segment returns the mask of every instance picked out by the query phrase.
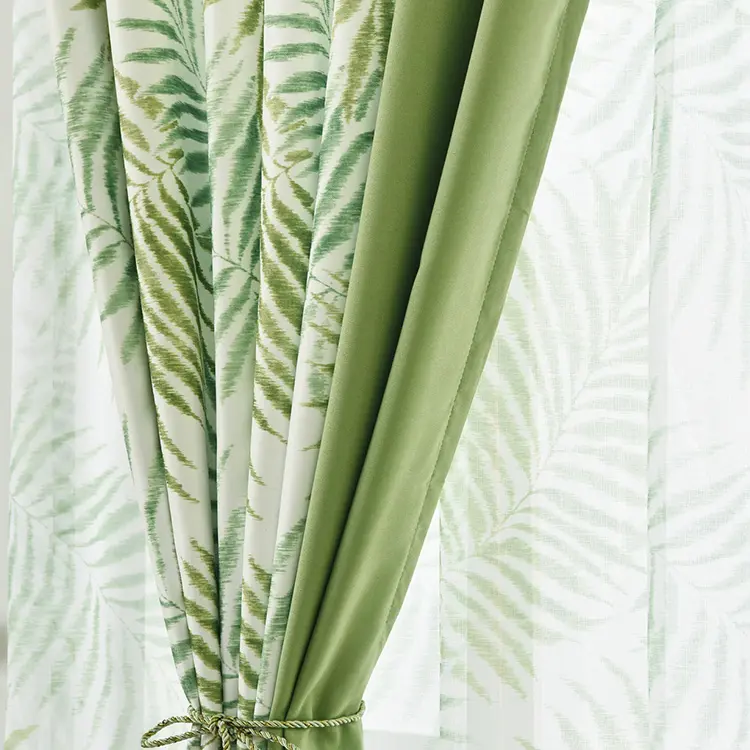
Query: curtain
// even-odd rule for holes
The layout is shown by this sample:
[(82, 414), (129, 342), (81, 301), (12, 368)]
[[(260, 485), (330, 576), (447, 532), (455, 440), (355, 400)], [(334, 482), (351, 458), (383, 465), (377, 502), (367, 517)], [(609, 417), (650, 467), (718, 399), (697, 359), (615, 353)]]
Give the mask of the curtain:
[[(254, 746), (263, 739), (287, 747), (361, 747), (362, 696), (403, 599), (498, 318), (558, 110), (586, 3), (439, 5), (434, 28), (424, 24), (424, 7), (406, 1), (397, 8), (377, 141), (373, 141), (394, 10), (387, 0), (228, 2), (52, 0), (44, 11), (20, 12), (16, 30), (45, 23), (52, 56), (27, 78), (31, 111), (53, 135), (17, 139), (29, 161), (17, 192), (31, 216), (48, 208), (33, 187), (40, 149), (53, 141), (67, 207), (76, 205), (80, 219), (52, 229), (55, 240), (73, 231), (87, 251), (74, 256), (86, 294), (75, 294), (76, 276), (61, 291), (65, 314), (53, 318), (68, 334), (61, 377), (69, 376), (84, 339), (97, 353), (97, 377), (109, 371), (103, 420), (111, 427), (117, 412), (139, 517), (130, 503), (113, 510), (108, 495), (126, 482), (95, 458), (102, 448), (94, 443), (83, 485), (60, 495), (61, 476), (36, 521), (55, 530), (72, 550), (91, 540), (112, 601), (128, 609), (140, 666), (147, 664), (156, 597), (188, 713), (165, 719), (141, 737), (144, 748), (188, 740), (191, 746)], [(59, 402), (65, 428), (29, 454), (21, 426), (21, 460), (54, 455), (65, 478), (76, 461), (78, 387), (52, 379), (49, 408), (33, 418), (29, 433), (48, 431)], [(90, 736), (102, 726), (119, 743), (132, 724), (119, 716), (114, 725), (96, 694), (80, 715)], [(403, 141), (421, 120), (426, 136), (415, 150)], [(76, 627), (99, 636), (99, 609)], [(21, 420), (33, 392), (33, 384), (20, 397), (17, 414)], [(182, 723), (189, 730), (154, 739), (163, 730)], [(40, 728), (33, 723), (12, 736), (14, 743)], [(446, 222), (455, 201), (464, 221)], [(382, 216), (390, 224), (391, 238), (379, 234)], [(457, 246), (475, 246), (472, 264)], [(153, 567), (155, 593), (142, 582)], [(430, 353), (440, 339), (446, 344), (439, 359)], [(424, 53), (420, 67), (411, 65), (416, 48)], [(70, 606), (65, 594), (49, 608)], [(323, 727), (284, 724), (323, 721)], [(102, 439), (96, 425), (86, 437)]]
[(747, 370), (750, 139), (750, 17), (743, 3), (701, 2), (618, 3), (593, 1), (588, 11), (560, 118), (508, 297), (441, 499), (439, 523), (433, 528), (392, 647), (371, 689), (384, 689), (402, 654), (415, 675), (394, 701), (410, 707), (400, 720), (401, 732), (416, 724), (427, 748), (501, 748), (545, 750), (640, 748), (664, 750), (749, 748), (747, 668), (748, 535)]
[[(415, 3), (315, 3), (198, 3), (72, 1), (16, 4), (14, 373), (8, 747), (138, 747), (143, 729), (193, 706), (248, 717), (331, 718), (354, 712), (365, 686), (372, 747), (479, 748), (741, 748), (748, 745), (744, 651), (747, 352), (746, 321), (748, 14), (739, 2), (591, 3), (539, 195), (530, 206), (566, 71), (583, 8), (563, 14), (563, 4), (470, 3), (425, 14)], [(305, 750), (357, 745), (360, 728), (285, 733)], [(498, 317), (528, 213), (529, 225), (500, 323)]]
[[(163, 615), (182, 688), (198, 713), (262, 719), (270, 709), (305, 512), (309, 467), (314, 461), (346, 290), (392, 13), (387, 2), (348, 3), (300, 2), (259, 3), (97, 2), (48, 4), (56, 73), (75, 186), (102, 324), (102, 338), (122, 423), (135, 493), (142, 506)], [(287, 464), (298, 484), (280, 497)]]
[[(217, 3), (143, 2), (140, 6), (94, 1), (16, 7), (19, 148), (16, 204), (21, 214), (15, 246), (23, 248), (25, 233), (37, 242), (37, 262), (50, 265), (41, 243), (53, 236), (61, 273), (48, 275), (50, 286), (65, 276), (51, 325), (36, 329), (33, 316), (23, 316), (37, 352), (33, 369), (49, 343), (61, 353), (52, 360), (54, 379), (23, 383), (15, 412), (22, 465), (16, 496), (25, 489), (37, 455), (60, 465), (33, 490), (34, 522), (63, 540), (61, 554), (77, 555), (96, 583), (74, 580), (85, 605), (68, 614), (71, 580), (55, 585), (54, 555), (37, 571), (29, 538), (13, 559), (60, 598), (44, 605), (47, 612), (66, 610), (67, 626), (87, 636), (75, 649), (107, 686), (81, 700), (61, 689), (62, 705), (98, 714), (94, 723), (75, 717), (42, 729), (32, 722), (14, 731), (51, 746), (121, 746), (150, 711), (150, 697), (134, 689), (143, 682), (174, 690), (173, 670), (155, 662), (156, 675), (127, 675), (131, 664), (150, 671), (151, 651), (162, 651), (164, 621), (183, 692), (196, 709), (252, 718), (269, 709), (272, 695), (311, 472), (314, 467), (358, 221), (391, 17), (389, 3)], [(125, 698), (141, 699), (116, 719), (107, 715), (112, 682), (95, 664), (123, 639), (99, 628), (102, 607), (134, 637), (130, 652), (112, 663)], [(69, 661), (50, 618), (17, 663)], [(146, 561), (137, 504), (142, 508), (151, 561)], [(28, 405), (47, 399), (22, 427)], [(293, 477), (280, 497), (286, 462)], [(132, 487), (123, 468), (123, 449), (130, 464)], [(61, 575), (75, 576), (70, 564), (56, 567)], [(40, 213), (54, 222), (42, 232)], [(58, 185), (43, 179), (49, 166)], [(163, 618), (151, 611), (160, 600)]]

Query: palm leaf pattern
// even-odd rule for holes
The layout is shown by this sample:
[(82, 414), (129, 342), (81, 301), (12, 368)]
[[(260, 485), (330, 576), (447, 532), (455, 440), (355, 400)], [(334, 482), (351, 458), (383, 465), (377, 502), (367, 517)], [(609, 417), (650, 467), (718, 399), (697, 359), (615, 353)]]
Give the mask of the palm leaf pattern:
[[(289, 0), (264, 4), (261, 168), (262, 172), (260, 285), (253, 393), (252, 433), (248, 501), (251, 512), (246, 515), (245, 560), (242, 623), (252, 623), (252, 638), (241, 638), (241, 715), (248, 719), (254, 716), (268, 598), (268, 584), (276, 542), (280, 482), (282, 477), (308, 267), (314, 195), (317, 188), (317, 165), (328, 68), (329, 38), (329, 13), (326, 3), (301, 0)], [(264, 575), (254, 575), (259, 567)]]
[[(132, 221), (128, 204), (128, 163), (141, 166), (135, 155), (125, 158), (127, 143), (114, 104), (117, 95), (110, 42), (106, 35), (107, 13), (103, 7), (67, 10), (56, 4), (53, 30), (62, 31), (57, 44), (56, 66), (68, 131), (68, 140), (90, 254), (99, 273), (94, 276), (104, 321), (104, 334), (124, 423), (128, 428), (134, 482), (144, 507), (162, 588), (160, 594), (171, 635), (183, 685), (193, 701), (197, 699), (198, 676), (192, 653), (187, 647), (190, 637), (168, 497), (178, 484), (166, 462), (160, 439), (160, 422), (153, 401), (160, 396), (156, 386), (152, 391), (145, 322), (148, 318), (148, 300), (143, 311), (136, 253), (138, 220), (146, 212), (151, 191), (165, 190), (166, 175), (137, 193), (143, 204), (134, 204)], [(158, 99), (130, 83), (129, 95), (152, 113), (160, 110)], [(113, 241), (101, 226), (118, 233), (119, 244), (112, 248)], [(101, 93), (101, 100), (90, 100), (91, 89)], [(118, 304), (111, 305), (112, 292), (119, 293)], [(96, 263), (105, 251), (106, 262)], [(159, 382), (158, 368), (153, 379)], [(144, 137), (139, 129), (136, 139)]]
[[(46, 88), (36, 93), (55, 114), (55, 177), (38, 193), (30, 179), (41, 179), (39, 146), (25, 146), (20, 164), (30, 180), (16, 178), (17, 203), (28, 216), (54, 192), (66, 196), (81, 217), (45, 230), (74, 261), (76, 274), (92, 274), (93, 285), (73, 299), (84, 308), (69, 335), (100, 337), (96, 373), (109, 373), (131, 475), (109, 471), (84, 486), (71, 478), (64, 505), (45, 508), (41, 523), (58, 516), (63, 530), (76, 495), (84, 492), (91, 506), (79, 518), (99, 530), (99, 545), (116, 538), (100, 556), (108, 566), (124, 565), (147, 543), (156, 573), (156, 592), (182, 689), (192, 705), (202, 711), (263, 715), (270, 705), (305, 522), (305, 516), (351, 267), (392, 14), (388, 0), (52, 0), (36, 22), (49, 36)], [(20, 483), (28, 480), (28, 463), (49, 447), (50, 475), (58, 476), (67, 456), (86, 454), (93, 475), (101, 450), (91, 445), (96, 426), (55, 434), (37, 446), (33, 407), (41, 380), (22, 383), (17, 425)], [(124, 603), (136, 626), (156, 633), (133, 644), (145, 660), (164, 633), (147, 604), (148, 592), (140, 578), (139, 599)], [(124, 717), (142, 713), (131, 699), (120, 704), (122, 733), (106, 740), (116, 746), (129, 745), (133, 724)], [(105, 515), (97, 527), (92, 517), (121, 496), (138, 498), (123, 511)], [(46, 568), (49, 575), (68, 575), (62, 593), (80, 578), (70, 563)], [(107, 721), (92, 727), (86, 746), (103, 747)], [(15, 726), (14, 744), (45, 729), (29, 723)], [(68, 273), (56, 291), (61, 309), (74, 284)], [(32, 575), (32, 559), (19, 554), (18, 581)], [(72, 344), (58, 368), (75, 378)], [(72, 408), (50, 394), (49, 413)], [(18, 85), (37, 85), (20, 63)], [(288, 474), (296, 477), (282, 505), (282, 488)], [(34, 632), (29, 649), (50, 636)], [(28, 650), (13, 663), (28, 663), (34, 652)], [(297, 464), (305, 465), (304, 482), (296, 480)], [(128, 675), (121, 689), (141, 681)], [(95, 651), (82, 643), (81, 654)]]
[[(653, 68), (628, 63), (653, 51), (653, 9), (640, 5), (626, 10), (604, 1), (590, 7), (553, 143), (501, 322), (440, 504), (440, 732), (450, 747), (506, 747), (521, 750), (648, 747), (646, 478), (649, 431), (649, 215)], [(606, 81), (597, 76), (606, 59)]]
[[(215, 544), (214, 521), (216, 496), (213, 315), (211, 243), (205, 103), (205, 62), (202, 58), (202, 13), (176, 2), (107, 5), (113, 53), (118, 62), (116, 76), (120, 122), (132, 122), (139, 131), (129, 138), (129, 127), (121, 126), (130, 211), (149, 367), (167, 488), (197, 682), (199, 704), (206, 710), (221, 711), (223, 702), (218, 642), (218, 591), (205, 581), (215, 581), (213, 565), (207, 578), (197, 574), (202, 551), (213, 559)], [(148, 96), (148, 112), (144, 118), (143, 98)], [(155, 67), (152, 56), (159, 56)]]
[[(304, 1), (266, 5), (264, 37), (263, 205), (261, 213), (262, 248), (251, 449), (251, 468), (245, 551), (245, 582), (242, 621), (255, 623), (241, 645), (242, 701), (248, 716), (266, 716), (273, 694), (314, 469), (326, 406), (352, 259), (392, 14), (389, 4), (381, 1), (340, 3)], [(271, 589), (265, 576), (255, 574), (258, 569), (271, 573)]]
[(286, 433), (286, 450), (276, 467), (282, 474), (275, 498), (278, 520), (267, 620), (268, 628), (263, 646), (258, 716), (268, 709), (273, 695), (300, 550), (307, 509), (330, 390), (364, 190), (392, 16), (392, 5), (386, 0), (339, 3), (333, 8), (329, 69), (318, 161), (318, 183), (310, 232), (309, 268), (300, 328), (296, 369)]
[[(541, 681), (547, 690), (560, 678), (549, 670), (570, 642), (587, 644), (587, 660), (606, 655), (629, 675), (630, 642), (611, 647), (613, 634), (638, 621), (646, 554), (633, 554), (645, 542), (640, 517), (645, 489), (647, 311), (647, 256), (634, 241), (603, 261), (598, 253), (602, 239), (580, 224), (568, 243), (557, 242), (556, 288), (546, 284), (546, 253), (555, 227), (533, 217), (512, 292), (464, 433), (441, 508), (441, 586), (443, 725), (446, 736), (482, 743), (499, 734), (508, 744), (534, 738), (531, 708), (526, 706)], [(607, 216), (607, 226), (644, 215), (643, 195), (634, 197), (630, 215), (608, 193), (608, 187), (591, 174), (577, 178), (597, 196), (597, 216)], [(498, 699), (518, 706), (514, 721), (496, 719), (465, 727), (467, 687), (470, 695), (491, 703)], [(542, 216), (559, 216), (569, 227), (577, 226), (567, 195), (556, 188), (548, 172), (548, 183), (538, 202)], [(571, 324), (558, 329), (555, 322), (570, 289), (589, 289), (588, 303), (567, 310)], [(602, 443), (602, 420), (620, 439)], [(606, 501), (616, 481), (618, 508), (611, 508)], [(533, 331), (552, 332), (542, 343)], [(551, 736), (541, 746), (555, 745)]]
[[(13, 417), (11, 619), (8, 747), (121, 748), (138, 743), (132, 716), (153, 719), (182, 710), (178, 683), (194, 707), (263, 717), (272, 699), (341, 328), (393, 8), (388, 0), (56, 0), (16, 7), (16, 312), (25, 333), (16, 337)], [(429, 688), (445, 745), (523, 749), (749, 747), (746, 644), (747, 496), (745, 405), (750, 371), (747, 263), (749, 13), (744, 2), (592, 3), (553, 148), (504, 316), (440, 505), (438, 575), (428, 558), (396, 631), (410, 638), (439, 607), (440, 640), (426, 638)], [(415, 726), (408, 697), (388, 719), (390, 732)], [(163, 657), (169, 642), (179, 681)], [(147, 546), (157, 574), (153, 579), (144, 555)], [(391, 693), (394, 676), (377, 681)]]
[[(15, 8), (14, 178), (15, 315), (20, 327), (14, 343), (13, 439), (11, 448), (10, 619), (7, 748), (62, 746), (117, 748), (136, 745), (139, 731), (127, 717), (137, 714), (156, 718), (179, 703), (179, 685), (171, 662), (153, 575), (148, 570), (143, 519), (136, 502), (106, 361), (102, 356), (103, 332), (94, 296), (91, 256), (96, 273), (108, 273), (123, 243), (112, 214), (94, 217), (77, 203), (62, 109), (55, 78), (54, 57), (43, 3), (25, 3)], [(130, 331), (132, 314), (107, 297), (104, 327), (112, 317)], [(84, 167), (90, 175), (102, 167), (93, 158)], [(92, 139), (105, 135), (101, 128), (88, 133)], [(132, 349), (123, 358), (131, 363)]]
[(657, 53), (655, 57), (654, 168), (660, 180), (652, 202), (652, 303), (654, 324), (668, 335), (651, 368), (649, 418), (655, 429), (650, 445), (648, 514), (650, 579), (648, 648), (651, 746), (750, 748), (747, 634), (748, 630), (747, 545), (748, 522), (747, 419), (749, 361), (747, 292), (750, 281), (747, 264), (750, 193), (750, 47), (750, 18), (745, 4), (661, 2), (655, 30)]
[(252, 389), (247, 386), (253, 378), (259, 283), (261, 181), (260, 160), (262, 73), (262, 2), (243, 4), (222, 0), (206, 6), (204, 18), (207, 66), (207, 101), (210, 186), (212, 202), (213, 279), (216, 355), (218, 580), (221, 609), (221, 652), (225, 712), (235, 713), (238, 695), (241, 584), (252, 413)]

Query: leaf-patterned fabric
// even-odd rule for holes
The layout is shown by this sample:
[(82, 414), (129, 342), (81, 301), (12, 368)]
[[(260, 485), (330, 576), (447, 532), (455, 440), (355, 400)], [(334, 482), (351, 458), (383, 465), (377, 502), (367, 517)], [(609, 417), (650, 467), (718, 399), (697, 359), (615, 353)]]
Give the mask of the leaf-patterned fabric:
[[(545, 159), (587, 1), (563, 0), (527, 4), (441, 1), (428, 25), (422, 3), (371, 0), (48, 0), (44, 5), (16, 5), (19, 177), (19, 262), (34, 285), (45, 262), (44, 238), (51, 237), (62, 280), (44, 273), (54, 310), (29, 337), (34, 347), (50, 342), (27, 360), (52, 364), (39, 380), (24, 369), (16, 415), (19, 471), (13, 482), (21, 521), (14, 525), (14, 581), (51, 592), (41, 629), (12, 635), (20, 679), (12, 701), (53, 673), (35, 712), (19, 712), (9, 740), (54, 746), (128, 747), (135, 727), (179, 693), (164, 658), (167, 643), (193, 722), (191, 745), (213, 744), (211, 719), (334, 719), (354, 714), (398, 612), (487, 353)], [(359, 721), (305, 739), (305, 748), (362, 747)], [(39, 556), (32, 532), (50, 534), (57, 552)], [(379, 138), (374, 138), (382, 87), (387, 93)], [(133, 639), (122, 653), (117, 620)], [(67, 639), (75, 669), (57, 667), (66, 654)], [(28, 618), (32, 610), (14, 591), (14, 602)], [(451, 221), (453, 202), (466, 203)]]
[[(135, 493), (142, 507), (163, 615), (183, 689), (194, 708), (249, 719), (267, 715), (273, 690), (348, 285), (392, 16), (391, 0), (141, 0), (57, 0), (32, 8), (16, 4), (20, 55), (35, 33), (46, 49), (29, 81), (33, 114), (20, 122), (33, 128), (37, 116), (56, 136), (53, 179), (65, 181), (56, 191), (80, 211), (80, 229), (65, 215), (65, 228), (86, 244), (96, 301), (86, 292), (86, 331), (95, 305), (101, 317), (101, 340), (120, 414)], [(18, 141), (33, 162), (51, 157), (21, 134)], [(61, 320), (84, 314), (72, 304)], [(86, 256), (77, 253), (74, 267), (86, 265)], [(19, 56), (18, 81), (28, 61)], [(123, 510), (111, 523), (132, 518)], [(58, 241), (70, 241), (60, 227)]]

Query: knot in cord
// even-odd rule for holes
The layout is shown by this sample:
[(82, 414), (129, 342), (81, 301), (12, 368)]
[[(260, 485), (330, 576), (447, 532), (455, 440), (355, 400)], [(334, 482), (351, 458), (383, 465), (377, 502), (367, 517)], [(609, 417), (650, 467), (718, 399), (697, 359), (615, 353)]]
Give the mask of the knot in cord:
[[(287, 750), (302, 750), (297, 746), (271, 730), (286, 729), (305, 730), (337, 727), (361, 721), (366, 705), (362, 702), (357, 712), (353, 714), (333, 719), (317, 720), (279, 720), (265, 719), (245, 720), (221, 714), (205, 714), (191, 707), (187, 715), (171, 717), (160, 722), (142, 736), (141, 748), (158, 748), (206, 735), (221, 742), (221, 750), (231, 750), (232, 742), (242, 742), (249, 748), (258, 748), (257, 743), (264, 740), (277, 745)], [(191, 724), (192, 730), (163, 738), (154, 737), (167, 727), (180, 724)]]

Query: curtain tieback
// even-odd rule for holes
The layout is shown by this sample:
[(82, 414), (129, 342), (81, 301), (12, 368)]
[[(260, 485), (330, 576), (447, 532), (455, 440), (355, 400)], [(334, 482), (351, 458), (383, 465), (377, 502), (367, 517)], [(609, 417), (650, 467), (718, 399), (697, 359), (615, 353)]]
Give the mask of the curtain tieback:
[[(156, 748), (174, 744), (206, 734), (221, 741), (221, 750), (230, 750), (232, 742), (241, 741), (250, 748), (256, 748), (255, 740), (265, 740), (278, 745), (287, 750), (301, 750), (298, 746), (269, 730), (280, 729), (294, 729), (305, 730), (337, 727), (359, 722), (365, 712), (365, 705), (363, 701), (355, 714), (332, 719), (318, 720), (245, 720), (220, 714), (207, 715), (191, 707), (187, 715), (171, 717), (160, 722), (142, 736), (141, 748)], [(169, 726), (179, 724), (192, 724), (193, 730), (160, 739), (152, 739), (162, 730)]]

